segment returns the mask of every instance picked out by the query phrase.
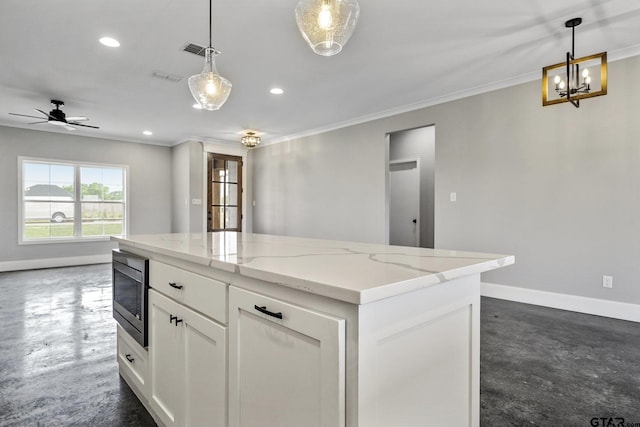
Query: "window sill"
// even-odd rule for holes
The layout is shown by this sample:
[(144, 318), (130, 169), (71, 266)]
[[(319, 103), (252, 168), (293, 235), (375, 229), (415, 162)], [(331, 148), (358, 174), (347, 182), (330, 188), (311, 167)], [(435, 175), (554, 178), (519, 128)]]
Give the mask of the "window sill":
[(105, 242), (110, 241), (111, 236), (95, 236), (97, 237), (75, 238), (59, 238), (41, 239), (19, 240), (18, 245), (36, 245), (59, 244), (82, 243), (97, 242)]

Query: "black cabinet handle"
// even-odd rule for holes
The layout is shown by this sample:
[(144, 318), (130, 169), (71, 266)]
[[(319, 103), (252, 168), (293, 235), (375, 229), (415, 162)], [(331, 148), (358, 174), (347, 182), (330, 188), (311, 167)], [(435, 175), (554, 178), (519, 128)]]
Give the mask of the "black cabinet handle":
[(179, 285), (174, 282), (169, 282), (169, 285), (174, 288), (179, 290), (183, 288), (183, 285)]
[(183, 322), (183, 319), (178, 319), (176, 316), (175, 325), (178, 326), (178, 324)]
[(174, 316), (170, 314), (169, 316), (170, 320), (170, 324), (171, 323), (175, 320), (177, 320), (177, 316)]
[(126, 354), (125, 357), (130, 363), (133, 363), (135, 359), (132, 356), (131, 358), (131, 354)]
[(282, 320), (283, 316), (281, 312), (275, 313), (268, 310), (266, 306), (262, 306), (254, 305), (254, 308), (258, 311), (265, 314)]

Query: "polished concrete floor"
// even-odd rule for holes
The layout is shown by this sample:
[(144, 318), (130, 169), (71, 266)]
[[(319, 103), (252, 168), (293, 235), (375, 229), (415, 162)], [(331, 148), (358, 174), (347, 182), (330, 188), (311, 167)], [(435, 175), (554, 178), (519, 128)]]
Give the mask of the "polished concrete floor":
[[(110, 265), (87, 266), (0, 273), (0, 426), (155, 426), (154, 422), (117, 373), (115, 327), (111, 314)], [(607, 426), (610, 418), (623, 417), (626, 423), (640, 426), (640, 324), (491, 299), (483, 298), (481, 336), (481, 427), (517, 426)], [(607, 418), (597, 424), (591, 418)]]

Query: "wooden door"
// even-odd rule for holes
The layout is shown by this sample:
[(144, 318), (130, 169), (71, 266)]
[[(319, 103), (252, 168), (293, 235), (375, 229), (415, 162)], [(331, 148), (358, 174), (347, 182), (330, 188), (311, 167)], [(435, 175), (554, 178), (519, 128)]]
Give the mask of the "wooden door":
[(207, 227), (208, 231), (242, 231), (242, 157), (208, 153), (208, 209)]

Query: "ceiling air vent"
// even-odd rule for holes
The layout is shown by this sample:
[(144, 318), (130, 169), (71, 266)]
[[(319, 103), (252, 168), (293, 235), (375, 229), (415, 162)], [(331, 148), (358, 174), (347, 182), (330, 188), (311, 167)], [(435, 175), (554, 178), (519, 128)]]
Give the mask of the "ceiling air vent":
[(182, 81), (183, 77), (175, 75), (174, 75), (160, 71), (153, 71), (152, 74), (154, 77), (165, 80), (173, 82), (177, 82)]
[(202, 46), (193, 43), (189, 43), (182, 49), (186, 52), (192, 53), (200, 56), (205, 57), (205, 51), (206, 47)]

